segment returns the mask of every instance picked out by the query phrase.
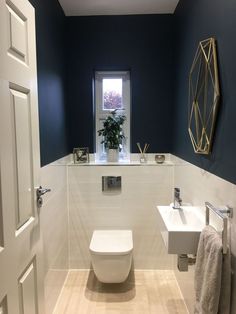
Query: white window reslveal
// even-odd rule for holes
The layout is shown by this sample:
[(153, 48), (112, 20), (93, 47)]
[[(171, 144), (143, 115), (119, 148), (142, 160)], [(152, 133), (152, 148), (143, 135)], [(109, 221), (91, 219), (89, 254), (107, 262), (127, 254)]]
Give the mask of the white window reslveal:
[(101, 136), (98, 136), (98, 130), (103, 129), (103, 123), (108, 116), (115, 110), (117, 114), (125, 115), (126, 119), (123, 126), (123, 133), (125, 137), (122, 143), (122, 147), (119, 156), (119, 160), (124, 160), (129, 159), (130, 149), (130, 73), (127, 71), (96, 71), (95, 74), (95, 93), (94, 97), (95, 101), (96, 125), (95, 131), (96, 133), (96, 159), (101, 161), (106, 159), (106, 150), (103, 144), (101, 144), (102, 139)]

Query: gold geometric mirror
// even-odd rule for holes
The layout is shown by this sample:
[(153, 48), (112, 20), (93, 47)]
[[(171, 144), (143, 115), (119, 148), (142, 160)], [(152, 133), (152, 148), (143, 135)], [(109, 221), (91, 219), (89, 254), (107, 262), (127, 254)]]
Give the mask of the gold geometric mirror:
[(210, 38), (200, 42), (196, 52), (189, 76), (189, 100), (188, 123), (188, 130), (195, 153), (202, 154), (209, 154), (211, 150), (219, 102), (220, 93), (219, 88), (219, 83), (216, 47), (214, 38)]

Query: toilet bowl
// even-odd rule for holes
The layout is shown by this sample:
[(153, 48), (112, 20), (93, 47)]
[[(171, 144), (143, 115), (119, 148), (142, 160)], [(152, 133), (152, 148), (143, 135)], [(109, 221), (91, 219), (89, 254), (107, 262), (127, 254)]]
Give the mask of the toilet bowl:
[(96, 276), (100, 282), (107, 283), (119, 283), (124, 282), (127, 278), (131, 268), (132, 258), (133, 243), (132, 234), (132, 230), (95, 230), (93, 233), (89, 248), (90, 250), (92, 265)]

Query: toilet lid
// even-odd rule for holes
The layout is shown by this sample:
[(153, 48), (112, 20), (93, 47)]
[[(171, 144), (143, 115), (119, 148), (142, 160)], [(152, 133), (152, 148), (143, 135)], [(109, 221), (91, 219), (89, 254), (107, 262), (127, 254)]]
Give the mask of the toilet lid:
[(103, 255), (123, 255), (128, 253), (132, 251), (133, 247), (132, 231), (130, 230), (94, 230), (92, 238), (90, 244), (90, 251), (93, 253)]

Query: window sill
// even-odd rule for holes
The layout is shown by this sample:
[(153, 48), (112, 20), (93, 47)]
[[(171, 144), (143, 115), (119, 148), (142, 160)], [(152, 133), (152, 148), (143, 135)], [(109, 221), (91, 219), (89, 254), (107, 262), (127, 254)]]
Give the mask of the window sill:
[(72, 160), (68, 165), (69, 166), (173, 166), (174, 164), (170, 159), (170, 158), (169, 154), (165, 154), (165, 161), (162, 163), (156, 163), (155, 160), (155, 154), (147, 154), (148, 156), (148, 161), (145, 163), (141, 163), (139, 159), (139, 154), (131, 154), (131, 160), (121, 160), (118, 162), (108, 162), (104, 160), (100, 161), (99, 160), (95, 160), (94, 155), (95, 154), (91, 154), (90, 157), (90, 162), (88, 163), (82, 163), (74, 164)]
[(109, 162), (93, 162), (76, 164), (72, 163), (72, 162), (67, 165), (70, 166), (172, 166), (174, 165), (173, 162), (167, 161), (165, 163), (159, 164), (155, 162), (139, 163), (141, 162), (119, 162), (113, 163)]

